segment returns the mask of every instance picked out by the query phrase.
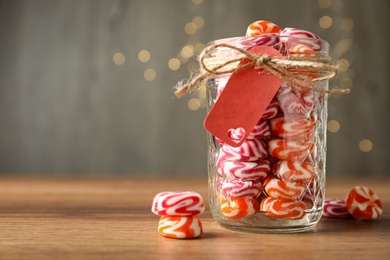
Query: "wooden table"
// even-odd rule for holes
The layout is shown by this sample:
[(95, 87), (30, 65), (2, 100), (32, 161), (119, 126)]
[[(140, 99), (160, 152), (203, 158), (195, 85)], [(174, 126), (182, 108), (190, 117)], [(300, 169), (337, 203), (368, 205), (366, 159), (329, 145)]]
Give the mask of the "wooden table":
[(170, 190), (193, 190), (199, 192), (207, 201), (207, 178), (67, 178), (56, 178), (0, 177), (0, 259), (182, 259), (341, 259), (390, 259), (390, 179), (371, 180), (367, 179), (329, 179), (327, 185), (327, 197), (343, 197), (355, 185), (365, 185), (373, 189), (380, 197), (384, 206), (384, 213), (381, 218), (373, 221), (340, 220), (322, 218), (315, 232), (292, 234), (259, 234), (239, 232), (223, 229), (213, 219), (208, 209), (200, 217), (203, 223), (204, 233), (201, 238), (189, 240), (179, 240), (166, 238), (156, 233), (159, 217), (151, 213), (150, 209), (153, 196), (158, 192)]

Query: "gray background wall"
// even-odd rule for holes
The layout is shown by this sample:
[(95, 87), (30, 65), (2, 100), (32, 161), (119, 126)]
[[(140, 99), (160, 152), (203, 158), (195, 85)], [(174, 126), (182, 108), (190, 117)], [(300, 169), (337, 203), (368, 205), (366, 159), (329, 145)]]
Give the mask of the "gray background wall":
[[(389, 134), (389, 46), (390, 2), (385, 0), (321, 0), (317, 1), (257, 0), (118, 0), (114, 1), (92, 0), (2, 0), (0, 4), (0, 174), (102, 175), (206, 175), (206, 133), (202, 125), (206, 112), (205, 108), (190, 110), (187, 104), (191, 98), (203, 105), (202, 93), (175, 99), (171, 90), (177, 81), (188, 77), (195, 58), (183, 59), (179, 70), (170, 70), (167, 61), (178, 56), (182, 47), (190, 43), (205, 43), (220, 38), (244, 35), (247, 26), (255, 20), (268, 19), (283, 27), (296, 27), (314, 32), (331, 43), (332, 49), (331, 55), (334, 60), (345, 59), (349, 61), (349, 68), (341, 73), (331, 84), (352, 87), (352, 94), (345, 96), (332, 96), (329, 101), (329, 120), (336, 120), (340, 126), (339, 132), (328, 132), (328, 175), (384, 176), (389, 174), (390, 145)], [(194, 37), (185, 32), (185, 26), (196, 17), (202, 17), (204, 24), (199, 23)], [(322, 16), (331, 16), (333, 23), (329, 28), (322, 28), (319, 22)], [(365, 139), (372, 143), (372, 148), (366, 153), (359, 148), (359, 143)], [(138, 55), (141, 50), (148, 50), (151, 58), (145, 62), (140, 61)], [(149, 81), (143, 77), (146, 69), (154, 70), (156, 79)]]

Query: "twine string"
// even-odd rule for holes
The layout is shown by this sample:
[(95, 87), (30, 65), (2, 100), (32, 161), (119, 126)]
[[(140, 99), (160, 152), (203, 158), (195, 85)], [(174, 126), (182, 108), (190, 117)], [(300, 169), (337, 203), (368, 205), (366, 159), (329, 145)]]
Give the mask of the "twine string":
[[(204, 81), (209, 77), (230, 74), (251, 66), (257, 69), (261, 68), (268, 72), (273, 74), (290, 84), (293, 88), (310, 89), (313, 83), (328, 80), (335, 77), (338, 72), (338, 67), (332, 64), (329, 59), (322, 57), (271, 57), (267, 54), (259, 55), (252, 54), (244, 49), (225, 43), (215, 44), (205, 48), (199, 56), (200, 70), (197, 74), (191, 77), (186, 81), (181, 81), (176, 84), (174, 93), (178, 98), (199, 88)], [(219, 48), (227, 48), (243, 54), (236, 57), (227, 57), (221, 56), (212, 57), (211, 54)], [(351, 91), (348, 89), (334, 89), (326, 90), (313, 87), (314, 91), (330, 94), (347, 94)], [(244, 60), (247, 62), (242, 62)]]

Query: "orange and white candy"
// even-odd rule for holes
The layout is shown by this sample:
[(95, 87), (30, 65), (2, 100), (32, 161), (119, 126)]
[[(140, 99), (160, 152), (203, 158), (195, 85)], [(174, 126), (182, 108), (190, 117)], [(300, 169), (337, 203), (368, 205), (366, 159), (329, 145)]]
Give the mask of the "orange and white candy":
[(270, 138), (268, 141), (268, 150), (270, 155), (275, 158), (283, 160), (303, 160), (312, 153), (313, 147), (313, 142), (309, 141), (291, 140), (279, 138)]
[(273, 170), (274, 174), (280, 178), (280, 179), (288, 181), (297, 181), (305, 183), (311, 182), (313, 179), (315, 174), (314, 171), (314, 167), (312, 163), (304, 161), (304, 162), (288, 160), (280, 160), (274, 165), (274, 169)]
[(271, 33), (273, 34), (277, 34), (281, 32), (282, 31), (280, 27), (273, 23), (269, 21), (264, 20), (260, 20), (254, 22), (249, 25), (246, 32), (246, 36), (258, 36)]
[(296, 117), (285, 117), (284, 115), (280, 115), (270, 120), (271, 129), (273, 133), (279, 137), (289, 139), (296, 139), (307, 140), (313, 137), (313, 132), (315, 125), (315, 121), (313, 117), (306, 117), (302, 116)]
[(302, 198), (303, 195), (306, 190), (306, 186), (304, 183), (298, 182), (289, 182), (281, 180), (273, 176), (269, 176), (269, 177), (265, 179), (263, 184), (264, 186), (265, 191), (270, 197), (277, 198), (285, 198), (297, 200)]
[(301, 201), (295, 201), (291, 199), (283, 198), (279, 198), (267, 197), (262, 200), (260, 207), (260, 211), (265, 211), (268, 215), (276, 218), (293, 219), (299, 219), (303, 218), (306, 214), (306, 210), (307, 208), (305, 203)]
[(367, 187), (363, 186), (355, 186), (348, 194), (346, 200), (346, 207), (352, 216), (357, 219), (367, 219), (365, 220), (374, 219), (380, 217), (383, 211), (383, 207), (381, 202), (379, 198), (372, 190)]
[(258, 211), (260, 206), (256, 199), (246, 198), (231, 198), (227, 199), (223, 196), (218, 197), (218, 204), (219, 202), (221, 212), (225, 218), (230, 219), (237, 219), (242, 218), (253, 215), (254, 214)]
[(303, 44), (298, 44), (294, 46), (293, 46), (288, 49), (288, 56), (295, 57), (316, 57), (316, 53), (310, 48), (307, 46)]
[(199, 237), (203, 232), (202, 224), (198, 217), (194, 216), (162, 216), (159, 221), (158, 232), (160, 234), (163, 236), (172, 238), (187, 239)]

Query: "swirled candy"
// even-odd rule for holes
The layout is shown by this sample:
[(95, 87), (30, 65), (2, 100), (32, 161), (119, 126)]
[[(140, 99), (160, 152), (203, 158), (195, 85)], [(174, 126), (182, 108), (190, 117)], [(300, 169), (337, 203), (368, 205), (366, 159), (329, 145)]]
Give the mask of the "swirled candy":
[(255, 199), (247, 198), (233, 198), (227, 199), (223, 196), (218, 197), (218, 204), (219, 202), (221, 212), (225, 218), (230, 219), (237, 219), (242, 218), (253, 215), (254, 214), (258, 211), (259, 211), (259, 204)]
[(197, 215), (203, 213), (205, 209), (204, 202), (202, 196), (198, 193), (192, 191), (178, 192), (172, 192), (168, 191), (159, 193), (154, 197), (152, 207), (152, 212), (157, 215), (178, 216), (184, 216)]
[(163, 236), (172, 238), (187, 239), (199, 237), (203, 232), (202, 224), (199, 218), (195, 216), (162, 216), (159, 221), (158, 232), (160, 234)]
[(312, 163), (304, 161), (304, 162), (288, 160), (280, 160), (274, 165), (274, 169), (273, 170), (275, 175), (279, 177), (280, 179), (285, 180), (290, 182), (294, 182), (299, 181), (297, 182), (307, 183), (312, 181), (314, 177), (314, 167)]
[(270, 119), (271, 128), (273, 133), (279, 137), (289, 139), (307, 140), (313, 137), (313, 131), (315, 126), (315, 122), (313, 117), (302, 117), (304, 116), (296, 117), (286, 117), (283, 115)]
[(275, 24), (269, 21), (264, 20), (260, 20), (254, 22), (249, 25), (246, 32), (246, 36), (256, 36), (273, 33), (275, 34), (279, 34), (281, 32), (281, 28)]
[(278, 101), (274, 100), (272, 100), (266, 109), (261, 118), (261, 120), (264, 120), (273, 118), (277, 115), (279, 110), (279, 106)]
[(247, 140), (243, 142), (241, 146), (237, 147), (233, 147), (228, 145), (223, 145), (221, 150), (225, 153), (226, 159), (233, 161), (256, 161), (260, 159), (265, 159), (268, 155), (266, 145), (264, 141), (256, 139), (251, 139), (253, 140)]
[(305, 115), (309, 113), (313, 110), (314, 106), (314, 97), (312, 91), (306, 91), (302, 90), (299, 92), (294, 92), (289, 85), (284, 83), (281, 86), (277, 94), (277, 99), (279, 103), (279, 106), (283, 113), (288, 114), (300, 114)]
[(367, 187), (363, 186), (355, 186), (348, 194), (346, 200), (346, 207), (352, 216), (357, 219), (374, 219), (380, 217), (383, 211), (383, 207), (381, 202), (379, 198), (372, 190)]
[(298, 182), (289, 182), (281, 180), (273, 176), (269, 176), (263, 183), (265, 191), (270, 197), (277, 198), (284, 198), (297, 200), (300, 199), (303, 195), (306, 189), (306, 185), (304, 183)]
[(262, 200), (260, 207), (260, 211), (265, 211), (268, 215), (276, 218), (293, 219), (299, 219), (303, 218), (306, 214), (306, 210), (307, 208), (305, 203), (301, 201), (295, 201), (291, 199), (283, 198), (279, 198), (267, 197)]
[[(252, 139), (262, 139), (271, 135), (271, 131), (269, 123), (267, 120), (260, 120), (255, 126), (253, 130), (250, 133), (247, 138), (247, 140)], [(232, 139), (241, 140), (245, 135), (245, 130), (242, 128), (239, 128), (229, 131), (228, 136)]]
[[(321, 40), (319, 36), (315, 34), (305, 30), (294, 28), (284, 28), (280, 33), (282, 43), (283, 42), (286, 44), (288, 49), (294, 46), (299, 44), (303, 44), (307, 46), (311, 49), (315, 51), (317, 51), (321, 49)], [(289, 37), (284, 37), (284, 36), (288, 36)]]
[(227, 196), (227, 197), (238, 198), (256, 198), (264, 189), (261, 181), (245, 181), (238, 179), (227, 179), (221, 182), (221, 187), (223, 194)]
[(278, 138), (272, 138), (268, 140), (268, 147), (269, 153), (272, 157), (283, 160), (304, 160), (308, 155), (312, 153), (313, 147), (313, 142), (309, 141), (302, 141), (290, 140)]
[(324, 202), (323, 212), (322, 216), (330, 218), (350, 218), (352, 217), (350, 213), (348, 211), (345, 200), (341, 199), (325, 199)]
[(220, 175), (225, 176), (229, 179), (239, 179), (244, 181), (249, 180), (262, 180), (268, 176), (270, 172), (270, 162), (267, 160), (263, 160), (261, 159), (257, 161), (250, 162), (232, 161), (226, 160), (223, 156), (219, 156), (216, 163), (216, 170)]
[(293, 46), (288, 49), (288, 56), (295, 57), (316, 57), (316, 55), (314, 51), (310, 48), (307, 46), (303, 44), (298, 44), (294, 46)]

